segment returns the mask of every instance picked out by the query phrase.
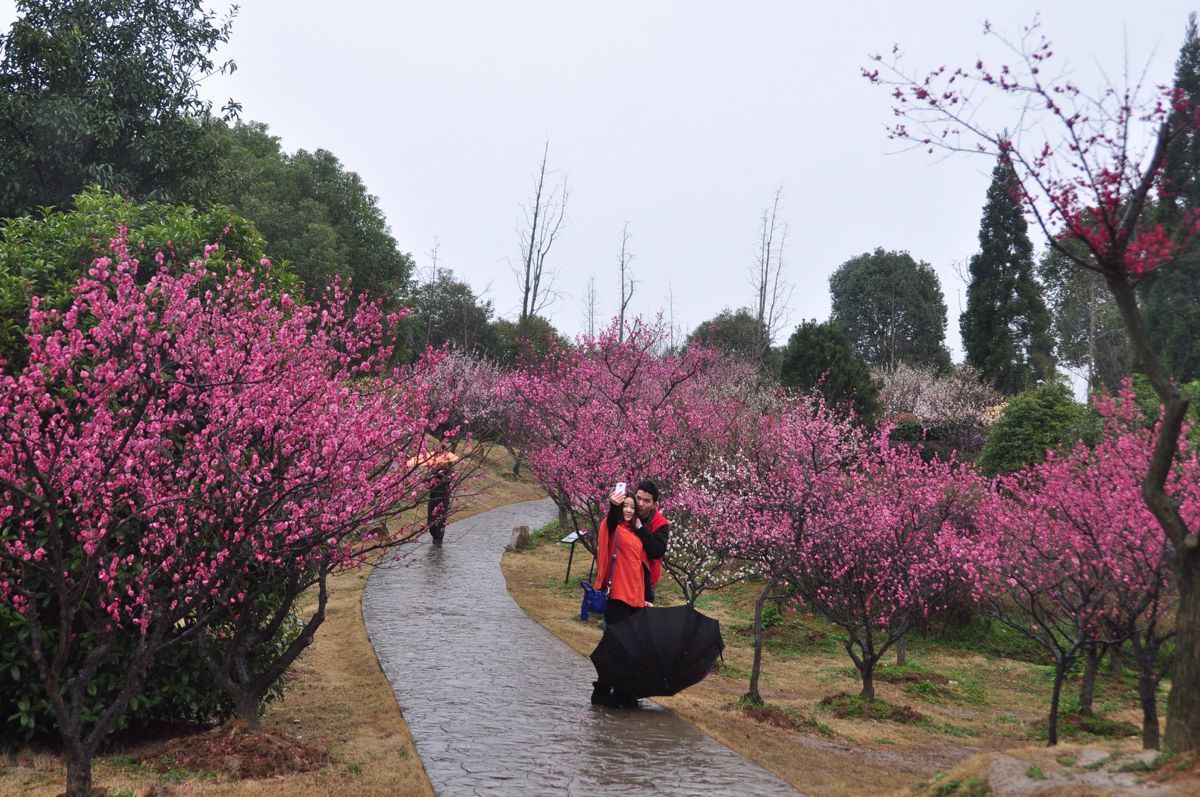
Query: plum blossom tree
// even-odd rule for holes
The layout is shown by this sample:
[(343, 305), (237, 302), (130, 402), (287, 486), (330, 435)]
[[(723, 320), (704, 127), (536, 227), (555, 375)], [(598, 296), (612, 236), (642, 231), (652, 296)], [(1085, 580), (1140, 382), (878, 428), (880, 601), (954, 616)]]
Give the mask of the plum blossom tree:
[[(1200, 561), (1200, 532), (1185, 519), (1166, 488), (1179, 443), (1179, 432), (1189, 401), (1159, 364), (1134, 288), (1143, 275), (1168, 266), (1198, 231), (1196, 211), (1183, 212), (1168, 225), (1152, 211), (1156, 201), (1162, 199), (1164, 163), (1171, 144), (1196, 131), (1199, 108), (1190, 94), (1171, 87), (1159, 87), (1147, 97), (1136, 83), (1104, 87), (1099, 96), (1088, 96), (1055, 63), (1053, 49), (1034, 23), (1016, 43), (1001, 39), (1015, 61), (995, 68), (979, 60), (971, 67), (950, 69), (942, 66), (922, 76), (902, 70), (897, 46), (889, 59), (877, 54), (862, 74), (871, 82), (891, 88), (896, 120), (890, 136), (924, 149), (1007, 154), (1016, 171), (1016, 192), (1057, 252), (1073, 264), (1100, 274), (1111, 292), (1140, 367), (1162, 402), (1163, 413), (1141, 486), (1142, 497), (1172, 547), (1180, 595), (1177, 644), (1166, 725), (1166, 744), (1178, 753), (1200, 749)], [(993, 132), (980, 106), (996, 94), (1018, 102), (1016, 135)]]
[[(1143, 708), (1143, 745), (1156, 748), (1159, 742), (1156, 691), (1163, 673), (1159, 667), (1159, 650), (1173, 635), (1170, 548), (1153, 516), (1140, 500), (1140, 477), (1152, 455), (1154, 433), (1140, 418), (1134, 394), (1126, 387), (1118, 397), (1098, 397), (1095, 405), (1105, 420), (1104, 439), (1093, 448), (1079, 442), (1072, 449), (1003, 479), (977, 516), (981, 531), (979, 560), (988, 597), (984, 604), (996, 618), (1041, 644), (1055, 660), (1055, 682), (1051, 697), (1048, 739), (1057, 742), (1057, 704), (1065, 669), (1088, 647), (1129, 642), (1133, 647), (1139, 673), (1139, 693)], [(1182, 447), (1166, 483), (1169, 494), (1189, 523), (1200, 521), (1200, 469), (1196, 453)]]
[(519, 407), (519, 424), (526, 437), (531, 471), (578, 527), (594, 530), (606, 511), (607, 497), (614, 481), (653, 478), (662, 489), (661, 505), (671, 521), (671, 543), (662, 565), (691, 604), (706, 589), (720, 589), (748, 574), (705, 534), (701, 523), (673, 500), (679, 484), (731, 449), (756, 420), (770, 395), (762, 390), (756, 367), (735, 357), (693, 344), (677, 354), (661, 350), (667, 332), (659, 325), (627, 324), (623, 340), (618, 321), (596, 338), (582, 338), (577, 346), (510, 376), (506, 385), (511, 404)]
[(809, 605), (847, 632), (843, 645), (862, 678), (861, 697), (874, 699), (873, 673), (886, 650), (903, 640), (914, 625), (974, 591), (975, 570), (969, 543), (970, 508), (979, 492), (972, 470), (958, 463), (936, 459), (925, 462), (916, 448), (889, 443), (886, 428), (866, 441), (854, 467), (845, 474), (846, 486), (831, 508), (840, 522), (825, 524), (805, 538), (797, 570), (790, 574), (789, 585)]
[(930, 366), (916, 366), (901, 362), (891, 372), (875, 371), (874, 375), (880, 384), (879, 401), (886, 415), (892, 419), (906, 415), (915, 418), (932, 438), (936, 438), (954, 451), (974, 453), (983, 445), (996, 410), (1003, 398), (995, 389), (984, 383), (969, 365), (956, 366), (948, 373), (940, 373)]
[(503, 386), (506, 396), (519, 407), (519, 422), (524, 429), (530, 471), (577, 527), (596, 530), (606, 511), (607, 497), (614, 482), (651, 477), (665, 486), (674, 482), (674, 471), (685, 456), (679, 448), (685, 437), (675, 433), (683, 419), (680, 408), (681, 386), (699, 375), (714, 354), (703, 349), (689, 349), (677, 356), (659, 352), (662, 335), (660, 329), (637, 320), (626, 329), (623, 340), (616, 322), (594, 339), (582, 338), (572, 350), (560, 349), (544, 360), (512, 373)]
[[(1110, 570), (1095, 555), (1087, 533), (1060, 518), (1059, 496), (1049, 492), (1056, 484), (1043, 485), (1041, 469), (1019, 471), (1001, 479), (997, 490), (980, 507), (976, 520), (981, 531), (975, 559), (981, 575), (983, 612), (1040, 645), (1054, 661), (1054, 678), (1050, 703), (1047, 737), (1050, 746), (1058, 742), (1058, 706), (1065, 674), (1088, 645), (1113, 643), (1100, 619), (1107, 607), (1106, 585)], [(1058, 466), (1059, 456), (1051, 452), (1044, 463), (1046, 475)]]
[[(29, 359), (19, 374), (5, 366), (0, 378), (0, 598), (21, 613), (28, 626), (31, 657), (65, 745), (69, 796), (91, 793), (91, 757), (136, 691), (150, 663), (164, 647), (225, 624), (233, 638), (211, 645), (224, 649), (217, 671), (251, 695), (298, 654), (323, 618), (326, 575), (359, 562), (366, 551), (412, 534), (411, 524), (383, 531), (376, 521), (411, 505), (419, 493), (419, 477), (405, 463), (424, 444), (431, 416), (412, 384), (420, 375), (384, 372), (386, 318), (369, 302), (348, 313), (343, 295), (320, 307), (296, 306), (286, 294), (276, 301), (258, 284), (255, 267), (221, 262), (217, 245), (177, 276), (160, 269), (144, 286), (136, 282), (138, 263), (120, 237), (108, 257), (98, 258), (76, 286), (76, 297), (65, 312), (43, 310), (35, 299), (29, 321)], [(267, 671), (242, 680), (236, 663), (265, 627), (247, 608), (266, 591), (289, 610), (301, 590), (313, 583), (319, 586), (318, 607), (295, 641)], [(100, 665), (118, 642), (129, 644), (128, 670), (122, 688), (94, 719), (83, 716), (84, 697)], [(40, 608), (47, 593), (58, 611), (45, 617)], [(266, 618), (266, 629), (282, 621), (278, 611)]]
[[(1093, 448), (1077, 445), (1068, 457), (1054, 458), (1034, 468), (1040, 490), (1020, 496), (1029, 509), (1044, 505), (1048, 523), (1064, 526), (1086, 544), (1090, 557), (1105, 567), (1103, 610), (1099, 616), (1102, 638), (1131, 644), (1138, 671), (1138, 689), (1143, 711), (1143, 746), (1158, 748), (1157, 686), (1162, 677), (1160, 650), (1174, 635), (1173, 614), (1176, 595), (1171, 584), (1170, 549), (1154, 518), (1139, 498), (1139, 474), (1144, 472), (1152, 450), (1153, 432), (1139, 415), (1134, 394), (1127, 387), (1115, 397), (1098, 396), (1094, 404), (1105, 419), (1104, 440)], [(1188, 522), (1195, 523), (1200, 512), (1200, 475), (1196, 452), (1183, 445), (1166, 485)]]
[(746, 700), (761, 702), (759, 687), (762, 662), (762, 607), (773, 590), (789, 581), (801, 569), (806, 539), (828, 527), (840, 532), (843, 520), (835, 510), (849, 485), (843, 474), (861, 453), (862, 431), (826, 405), (818, 393), (810, 395), (780, 397), (777, 411), (763, 413), (729, 451), (683, 481), (675, 503), (696, 521), (697, 536), (709, 547), (742, 561), (764, 578), (764, 586), (756, 600), (754, 654)]

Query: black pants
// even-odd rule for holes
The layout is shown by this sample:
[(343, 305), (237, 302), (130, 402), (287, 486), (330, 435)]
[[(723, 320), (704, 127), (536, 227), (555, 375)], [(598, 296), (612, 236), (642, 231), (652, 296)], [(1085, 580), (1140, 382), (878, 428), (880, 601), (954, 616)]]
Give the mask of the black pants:
[(621, 601), (610, 598), (608, 602), (608, 606), (605, 616), (605, 621), (606, 625), (614, 625), (626, 619), (642, 609), (639, 607), (634, 607)]

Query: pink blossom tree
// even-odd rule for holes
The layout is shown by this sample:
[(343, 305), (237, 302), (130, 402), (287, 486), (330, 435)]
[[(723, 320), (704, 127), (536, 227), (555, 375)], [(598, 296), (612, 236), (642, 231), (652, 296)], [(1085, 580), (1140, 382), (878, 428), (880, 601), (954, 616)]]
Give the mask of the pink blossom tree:
[[(113, 256), (97, 259), (75, 289), (76, 297), (65, 313), (43, 311), (36, 301), (30, 313), (29, 360), (21, 371), (0, 374), (0, 598), (22, 614), (29, 628), (30, 653), (65, 745), (69, 795), (90, 794), (92, 755), (137, 690), (151, 661), (164, 647), (223, 625), (232, 631), (222, 653), (235, 661), (264, 627), (246, 609), (265, 591), (289, 608), (305, 585), (319, 584), (318, 609), (272, 671), (277, 675), (307, 643), (323, 616), (326, 574), (355, 563), (386, 536), (371, 522), (412, 504), (420, 485), (406, 464), (410, 446), (423, 446), (429, 417), (401, 374), (382, 374), (384, 321), (375, 305), (363, 304), (351, 315), (340, 297), (322, 308), (296, 307), (285, 294), (277, 302), (256, 285), (254, 268), (220, 262), (217, 245), (177, 277), (161, 270), (142, 286), (135, 281), (138, 265), (121, 239), (113, 240)], [(84, 695), (105, 658), (118, 642), (129, 642), (128, 672), (120, 691), (95, 719), (83, 717)], [(248, 693), (257, 690), (254, 678), (239, 681)], [(58, 611), (42, 615), (46, 594)]]
[[(901, 68), (898, 46), (890, 59), (878, 54), (862, 74), (872, 82), (890, 88), (895, 102), (891, 137), (925, 149), (1007, 154), (1016, 169), (1021, 199), (1056, 251), (1071, 263), (1101, 274), (1114, 298), (1136, 357), (1164, 407), (1149, 463), (1141, 481), (1141, 496), (1173, 550), (1180, 596), (1177, 645), (1166, 725), (1166, 744), (1178, 752), (1200, 750), (1200, 624), (1200, 534), (1183, 516), (1166, 489), (1188, 400), (1161, 366), (1148, 338), (1134, 288), (1142, 275), (1168, 265), (1196, 233), (1198, 220), (1185, 214), (1168, 229), (1155, 217), (1154, 203), (1173, 201), (1162, 193), (1162, 172), (1170, 143), (1196, 130), (1199, 109), (1181, 92), (1162, 86), (1145, 97), (1137, 84), (1105, 87), (1099, 96), (1088, 96), (1055, 63), (1053, 49), (1034, 24), (1014, 43), (1000, 39), (1015, 62), (996, 67), (979, 60), (971, 67), (939, 68), (920, 76)], [(1013, 133), (994, 132), (981, 105), (997, 95), (1017, 103), (1005, 123)]]
[(668, 487), (681, 460), (681, 436), (674, 433), (681, 422), (681, 386), (699, 375), (713, 354), (696, 348), (674, 355), (661, 353), (662, 330), (637, 320), (622, 334), (616, 323), (593, 339), (581, 338), (573, 349), (559, 349), (542, 361), (512, 373), (503, 386), (506, 398), (518, 407), (519, 420), (526, 436), (528, 460), (533, 475), (577, 526), (595, 530), (607, 511), (607, 498), (615, 482), (651, 478)]
[(754, 658), (745, 700), (761, 702), (759, 689), (762, 661), (762, 608), (769, 595), (779, 586), (788, 583), (800, 569), (808, 537), (829, 531), (835, 534), (842, 529), (844, 519), (838, 511), (849, 485), (845, 474), (861, 453), (862, 430), (824, 405), (820, 396), (781, 397), (776, 411), (763, 413), (721, 457), (715, 457), (681, 484), (675, 504), (695, 520), (696, 533), (709, 547), (741, 561), (763, 577), (765, 583), (755, 602)]
[[(1159, 653), (1162, 645), (1174, 636), (1173, 614), (1175, 595), (1171, 581), (1170, 549), (1156, 521), (1140, 499), (1139, 474), (1144, 473), (1152, 453), (1154, 430), (1138, 413), (1133, 393), (1127, 388), (1116, 397), (1099, 396), (1094, 403), (1105, 419), (1104, 440), (1093, 448), (1078, 444), (1068, 456), (1053, 458), (1034, 468), (1036, 490), (1019, 494), (1019, 499), (1048, 533), (1076, 536), (1086, 549), (1088, 558), (1102, 567), (1102, 604), (1098, 619), (1101, 639), (1130, 643), (1138, 669), (1138, 688), (1143, 711), (1143, 746), (1158, 748), (1157, 688), (1162, 676)], [(1190, 524), (1200, 520), (1200, 475), (1196, 452), (1183, 445), (1165, 486)]]
[(1064, 486), (1053, 479), (1047, 484), (1044, 478), (1061, 475), (1059, 457), (1051, 451), (1042, 467), (1024, 470), (1001, 479), (997, 488), (979, 509), (976, 520), (981, 531), (975, 559), (981, 575), (982, 608), (990, 617), (1039, 644), (1053, 660), (1054, 674), (1049, 713), (1047, 737), (1050, 745), (1058, 744), (1058, 703), (1067, 671), (1089, 644), (1111, 644), (1114, 640), (1101, 621), (1109, 600), (1106, 592), (1110, 570), (1096, 555), (1087, 534), (1062, 517), (1058, 494), (1049, 491)]
[(664, 351), (665, 329), (637, 320), (622, 333), (619, 320), (595, 338), (582, 338), (573, 350), (561, 350), (543, 362), (511, 375), (505, 386), (510, 402), (518, 407), (532, 472), (577, 526), (595, 530), (606, 510), (607, 497), (615, 482), (653, 478), (662, 489), (661, 506), (671, 521), (670, 548), (661, 562), (690, 604), (706, 589), (718, 589), (746, 576), (745, 569), (735, 565), (673, 497), (679, 485), (736, 445), (740, 435), (753, 426), (769, 397), (752, 366), (697, 345), (676, 353)]
[(847, 487), (831, 508), (839, 522), (825, 524), (805, 538), (796, 570), (790, 574), (789, 585), (810, 606), (847, 632), (843, 645), (861, 676), (861, 697), (874, 699), (873, 673), (882, 656), (918, 623), (948, 608), (950, 604), (972, 594), (976, 576), (970, 543), (969, 510), (980, 491), (972, 471), (961, 464), (935, 459), (924, 461), (916, 448), (888, 443), (886, 427), (866, 441), (854, 467), (845, 474)]

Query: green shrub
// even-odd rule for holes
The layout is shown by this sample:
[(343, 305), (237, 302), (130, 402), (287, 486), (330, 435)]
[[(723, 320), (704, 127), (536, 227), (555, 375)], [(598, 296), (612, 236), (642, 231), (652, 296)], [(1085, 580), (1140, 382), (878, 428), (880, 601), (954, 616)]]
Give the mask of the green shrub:
[(1097, 417), (1087, 406), (1076, 402), (1068, 389), (1060, 384), (1048, 384), (1018, 394), (1008, 401), (996, 422), (992, 426), (976, 463), (986, 476), (1015, 471), (1026, 465), (1042, 461), (1047, 451), (1071, 446), (1076, 440), (1095, 442), (1099, 429)]
[[(179, 266), (203, 256), (204, 245), (219, 241), (227, 253), (255, 266), (264, 255), (265, 241), (250, 222), (228, 209), (217, 205), (203, 210), (187, 206), (170, 206), (151, 202), (138, 204), (93, 188), (78, 195), (70, 212), (52, 211), (41, 217), (17, 217), (0, 221), (0, 357), (19, 367), (26, 360), (24, 336), (32, 296), (39, 296), (43, 308), (64, 309), (70, 302), (72, 288), (94, 259), (109, 253), (109, 242), (123, 227), (139, 261), (139, 279), (147, 279), (158, 267), (154, 254), (161, 250), (167, 267)], [(277, 290), (294, 290), (299, 283), (279, 264), (270, 269)]]

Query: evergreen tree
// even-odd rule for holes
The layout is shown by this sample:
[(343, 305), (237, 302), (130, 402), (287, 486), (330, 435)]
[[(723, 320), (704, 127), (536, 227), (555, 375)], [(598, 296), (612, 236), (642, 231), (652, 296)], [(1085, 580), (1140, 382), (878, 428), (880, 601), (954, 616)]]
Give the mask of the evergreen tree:
[[(1179, 254), (1173, 262), (1143, 279), (1140, 285), (1148, 336), (1166, 371), (1185, 382), (1200, 379), (1200, 245), (1194, 239), (1192, 245)], [(1200, 135), (1194, 128), (1174, 138), (1167, 150), (1162, 181), (1164, 201), (1160, 208), (1163, 221), (1169, 225), (1181, 224), (1200, 211)], [(1176, 65), (1175, 88), (1183, 93), (1187, 108), (1200, 102), (1200, 39), (1198, 35), (1196, 13), (1191, 13), (1184, 40)]]
[[(1134, 355), (1126, 335), (1123, 321), (1102, 275), (1094, 271), (1077, 267), (1058, 249), (1048, 247), (1037, 266), (1046, 302), (1053, 318), (1053, 332), (1058, 362), (1075, 373), (1086, 376), (1089, 392), (1102, 387), (1114, 392), (1132, 372)], [(1060, 246), (1079, 247), (1078, 242), (1060, 239)]]
[(872, 253), (866, 253), (843, 263), (830, 277), (831, 318), (847, 336), (855, 352), (871, 365), (891, 371), (902, 361), (913, 365), (928, 365), (943, 373), (950, 370), (950, 358), (944, 342), (947, 319), (947, 308), (937, 275), (930, 264), (916, 261), (908, 252), (877, 249)]
[(337, 157), (327, 150), (285, 152), (266, 124), (252, 122), (221, 129), (219, 139), (221, 156), (214, 167), (214, 198), (252, 220), (268, 241), (267, 252), (273, 261), (284, 262), (303, 283), (306, 299), (320, 298), (335, 274), (350, 280), (352, 291), (383, 300), (385, 308), (393, 309), (408, 285), (414, 267), (411, 257), (399, 249), (375, 196), (370, 194), (358, 173), (346, 170)]
[[(17, 0), (18, 18), (6, 34), (0, 34), (0, 207), (0, 217), (33, 214), (41, 205), (69, 209), (71, 198), (91, 183), (136, 201), (193, 202), (208, 195), (206, 182), (215, 147), (213, 133), (219, 126), (209, 102), (199, 95), (198, 86), (206, 77), (228, 68), (212, 61), (216, 49), (228, 40), (232, 18), (220, 20), (197, 0)], [(237, 112), (233, 102), (225, 106), (226, 117)]]
[(1033, 248), (1027, 233), (1027, 226), (1016, 191), (1016, 174), (1010, 159), (1002, 152), (993, 171), (979, 232), (980, 252), (973, 256), (969, 265), (970, 278), (966, 311), (960, 316), (960, 328), (968, 364), (977, 369), (984, 379), (1006, 394), (1013, 394), (1054, 376), (1053, 342), (1050, 333), (1050, 318), (1034, 276)]
[(783, 351), (781, 369), (781, 383), (804, 392), (818, 387), (828, 403), (852, 410), (863, 422), (869, 422), (878, 408), (879, 386), (872, 377), (867, 363), (853, 351), (850, 340), (838, 324), (832, 320), (819, 324), (814, 320), (801, 323), (793, 333)]

